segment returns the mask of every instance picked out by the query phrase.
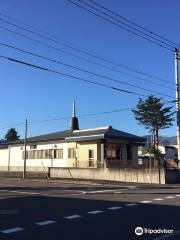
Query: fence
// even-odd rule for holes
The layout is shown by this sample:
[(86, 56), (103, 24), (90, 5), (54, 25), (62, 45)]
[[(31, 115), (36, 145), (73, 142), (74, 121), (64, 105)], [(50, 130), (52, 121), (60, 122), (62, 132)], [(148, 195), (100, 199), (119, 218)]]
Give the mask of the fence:
[[(159, 182), (159, 172), (157, 169), (153, 169), (150, 171), (146, 170), (148, 169), (130, 168), (50, 168), (50, 176), (51, 178), (72, 179), (79, 179), (98, 180), (119, 181), (124, 182), (128, 182), (147, 183), (154, 183), (158, 184)], [(160, 168), (160, 183), (163, 184), (165, 183), (165, 179), (164, 170)]]

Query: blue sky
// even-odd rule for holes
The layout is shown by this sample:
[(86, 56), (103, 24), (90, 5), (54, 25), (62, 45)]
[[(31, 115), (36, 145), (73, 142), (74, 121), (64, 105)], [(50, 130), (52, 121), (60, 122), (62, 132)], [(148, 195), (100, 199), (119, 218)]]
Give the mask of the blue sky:
[[(88, 50), (115, 62), (158, 76), (174, 83), (174, 54), (118, 28), (74, 6), (65, 0), (17, 0), (0, 0), (0, 12), (43, 30), (50, 34), (54, 34), (60, 39), (71, 43), (75, 46)], [(4, 136), (7, 130), (1, 128), (23, 122), (26, 117), (31, 121), (67, 117), (71, 116), (72, 104), (73, 99), (76, 99), (77, 109), (77, 114), (93, 113), (134, 107), (138, 100), (137, 96), (111, 90), (88, 84), (65, 77), (30, 68), (1, 59), (0, 69), (1, 75), (1, 90), (0, 139)], [(141, 0), (117, 0), (96, 0), (101, 4), (116, 11), (121, 15), (175, 42), (180, 43), (179, 14), (180, 4), (179, 0), (153, 0), (149, 1)], [(175, 98), (175, 90), (173, 85), (169, 85), (158, 80), (151, 80), (163, 84), (166, 88), (148, 82), (149, 78), (136, 74), (136, 76), (143, 77), (146, 81), (124, 75), (118, 72), (114, 72), (63, 53), (26, 39), (3, 30), (2, 26), (36, 39), (74, 54), (78, 54), (76, 52), (28, 33), (0, 21), (0, 42), (12, 45), (51, 58), (120, 80), (169, 95)], [(143, 135), (148, 133), (143, 126), (139, 126), (130, 110), (117, 113), (91, 117), (79, 118), (80, 128), (92, 128), (107, 125), (111, 125), (115, 128), (136, 134)], [(73, 74), (94, 81), (145, 94), (149, 93), (130, 87), (115, 83), (56, 64), (43, 60), (0, 46), (1, 55), (9, 56), (66, 73)], [(29, 125), (29, 136), (67, 129), (69, 125), (69, 120), (62, 120)], [(168, 136), (175, 135), (175, 127), (161, 131), (160, 134)], [(16, 127), (21, 136), (23, 136), (23, 124)], [(131, 73), (112, 65), (108, 65), (122, 72)], [(99, 61), (81, 54), (81, 56), (100, 63)], [(172, 99), (163, 97), (164, 102)]]

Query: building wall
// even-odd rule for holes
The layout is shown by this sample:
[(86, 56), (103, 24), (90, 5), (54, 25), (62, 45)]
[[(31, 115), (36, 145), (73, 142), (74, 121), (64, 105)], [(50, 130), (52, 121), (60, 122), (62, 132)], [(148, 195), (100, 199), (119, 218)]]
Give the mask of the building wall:
[(8, 170), (8, 167), (9, 163), (8, 165), (9, 161), (9, 150), (7, 149), (0, 149), (0, 166), (2, 166), (1, 169), (4, 170)]
[[(68, 154), (67, 143), (57, 143), (55, 144), (39, 144), (37, 145), (37, 149), (33, 149), (36, 150), (57, 149), (63, 149), (63, 159), (27, 159), (26, 164), (27, 166), (32, 167), (42, 167), (40, 168), (49, 167), (68, 167), (68, 163), (67, 159)], [(18, 145), (20, 146), (10, 146), (6, 149), (0, 149), (0, 166), (2, 170), (6, 168), (9, 166), (14, 167), (12, 166), (17, 166), (21, 168), (22, 168), (24, 164), (23, 153), (24, 149), (23, 145)], [(28, 144), (27, 149), (27, 151), (32, 150)]]
[[(81, 142), (75, 143), (77, 142), (59, 143), (57, 142), (53, 143), (49, 143), (37, 144), (36, 149), (31, 149), (29, 144), (27, 147), (27, 151), (31, 151), (59, 149), (63, 149), (63, 159), (54, 159), (53, 157), (50, 159), (27, 159), (26, 163), (27, 167), (29, 167), (41, 169), (51, 167), (92, 167), (103, 166), (104, 162), (104, 144), (99, 142), (92, 141), (90, 142)], [(6, 170), (16, 166), (20, 169), (22, 169), (24, 164), (24, 160), (23, 156), (24, 146), (22, 145), (13, 145), (5, 149), (0, 149), (0, 166), (1, 170)], [(127, 162), (127, 143), (121, 142), (122, 150), (122, 160)], [(132, 150), (133, 163), (137, 162), (137, 147), (133, 145)], [(75, 155), (69, 159), (68, 152), (69, 147), (75, 150)], [(92, 160), (89, 159), (89, 150), (93, 150), (94, 155)]]
[(92, 150), (94, 154), (92, 161), (91, 159), (92, 165), (89, 166), (92, 166), (93, 167), (94, 162), (98, 162), (96, 161), (99, 160), (100, 162), (100, 158), (98, 159), (98, 154), (99, 156), (100, 154), (100, 145), (98, 143), (94, 143), (90, 142), (92, 143), (79, 143), (78, 146), (78, 160), (81, 166), (82, 163), (82, 166), (88, 167), (89, 165), (90, 164), (89, 157), (89, 150)]

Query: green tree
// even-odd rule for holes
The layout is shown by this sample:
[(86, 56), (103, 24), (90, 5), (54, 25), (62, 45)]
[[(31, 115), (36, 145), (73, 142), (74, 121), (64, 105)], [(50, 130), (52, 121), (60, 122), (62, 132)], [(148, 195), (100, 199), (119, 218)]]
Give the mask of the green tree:
[(132, 110), (136, 119), (140, 125), (144, 125), (146, 129), (148, 129), (152, 136), (152, 144), (149, 150), (154, 156), (154, 158), (158, 161), (159, 177), (159, 184), (161, 180), (160, 174), (161, 160), (161, 153), (158, 148), (159, 142), (159, 131), (160, 129), (164, 129), (169, 127), (172, 126), (173, 116), (172, 107), (165, 107), (161, 100), (161, 98), (156, 98), (155, 96), (151, 95), (144, 100), (140, 99), (139, 100), (138, 104), (136, 105), (136, 109)]
[(10, 128), (7, 132), (5, 136), (5, 140), (8, 141), (14, 141), (19, 140), (19, 136), (20, 137), (17, 132), (15, 128)]
[(163, 101), (162, 103), (161, 98), (156, 98), (155, 96), (151, 95), (144, 100), (140, 99), (134, 110), (131, 111), (134, 113), (135, 118), (139, 123), (140, 125), (144, 125), (146, 129), (148, 129), (152, 136), (152, 147), (158, 149), (159, 141), (159, 130), (167, 128), (171, 126), (174, 119), (173, 116), (172, 107), (165, 107)]

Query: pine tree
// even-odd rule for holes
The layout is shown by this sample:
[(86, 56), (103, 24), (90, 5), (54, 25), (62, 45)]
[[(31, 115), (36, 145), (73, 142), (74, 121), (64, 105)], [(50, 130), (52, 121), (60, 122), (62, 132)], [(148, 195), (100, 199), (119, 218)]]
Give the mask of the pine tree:
[(19, 136), (20, 137), (17, 132), (15, 128), (10, 128), (7, 132), (5, 136), (5, 140), (8, 141), (14, 141), (19, 140)]
[(154, 148), (158, 149), (159, 141), (158, 139), (159, 135), (159, 131), (160, 129), (164, 129), (169, 127), (172, 126), (172, 121), (174, 120), (173, 116), (172, 107), (164, 107), (164, 103), (161, 100), (161, 98), (157, 98), (152, 95), (151, 95), (144, 100), (140, 99), (139, 100), (138, 104), (136, 105), (136, 109), (132, 110), (135, 116), (135, 118), (139, 123), (140, 125), (144, 125), (146, 129), (148, 129), (152, 135), (152, 144)]

